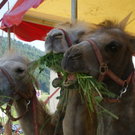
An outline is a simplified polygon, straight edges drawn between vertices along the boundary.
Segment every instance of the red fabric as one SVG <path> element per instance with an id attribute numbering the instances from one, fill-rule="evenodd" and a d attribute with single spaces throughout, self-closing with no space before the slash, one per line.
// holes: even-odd
<path id="1" fill-rule="evenodd" d="M 52 27 L 36 24 L 28 22 L 22 21 L 23 16 L 25 12 L 29 10 L 31 7 L 35 8 L 39 6 L 44 0 L 18 0 L 10 12 L 5 13 L 2 20 L 1 29 L 2 29 L 7 32 L 7 27 L 10 27 L 11 29 L 10 31 L 14 33 L 20 39 L 26 41 L 40 40 L 44 41 L 47 33 L 52 29 Z"/>
<path id="2" fill-rule="evenodd" d="M 11 28 L 11 32 L 15 33 L 15 34 L 19 39 L 30 42 L 31 41 L 36 40 L 40 40 L 44 41 L 46 36 L 46 32 L 47 34 L 52 28 L 52 27 L 41 25 L 33 23 L 23 21 L 17 26 L 12 26 Z M 7 28 L 2 29 L 7 32 Z"/>
<path id="3" fill-rule="evenodd" d="M 5 27 L 3 26 L 9 27 L 13 26 L 15 24 L 16 26 L 20 24 L 22 20 L 24 13 L 30 9 L 31 7 L 36 8 L 45 0 L 18 0 L 17 2 L 10 12 L 5 13 L 3 17 L 1 27 Z"/>

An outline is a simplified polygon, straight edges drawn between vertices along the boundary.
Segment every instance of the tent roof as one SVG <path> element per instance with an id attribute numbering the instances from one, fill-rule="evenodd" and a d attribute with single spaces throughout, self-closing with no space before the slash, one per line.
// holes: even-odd
<path id="1" fill-rule="evenodd" d="M 47 27 L 46 31 L 45 32 L 47 32 L 52 28 L 58 23 L 61 23 L 67 21 L 71 21 L 71 0 L 31 0 L 30 5 L 27 4 L 28 0 L 19 0 L 17 1 L 21 1 L 26 3 L 21 3 L 19 9 L 17 4 L 11 11 L 12 12 L 15 8 L 17 12 L 15 12 L 14 17 L 13 15 L 11 20 L 11 18 L 9 19 L 8 16 L 12 13 L 7 13 L 7 17 L 9 20 L 4 19 L 1 27 L 5 26 L 10 27 L 14 24 L 16 25 L 15 28 L 16 29 L 18 28 L 22 20 L 26 23 L 30 22 L 32 26 L 33 22 L 35 27 L 39 27 L 38 26 L 37 24 L 44 25 L 43 28 Z M 105 20 L 106 19 L 116 20 L 119 22 L 124 18 L 131 12 L 132 12 L 132 14 L 129 20 L 127 25 L 126 30 L 134 34 L 135 36 L 135 20 L 134 22 L 135 16 L 135 0 L 115 0 L 111 1 L 107 0 L 101 1 L 103 0 L 78 0 L 77 3 L 78 9 L 77 13 L 77 18 L 78 20 L 82 20 L 91 23 L 98 23 Z M 15 18 L 20 13 L 23 18 L 18 18 L 18 23 L 17 24 Z M 36 40 L 36 35 L 35 38 L 27 40 L 28 41 Z M 12 25 L 9 21 L 12 20 Z M 35 8 L 29 8 L 31 7 L 29 6 L 33 7 Z M 44 37 L 46 35 L 44 32 Z M 38 40 L 42 40 L 40 39 L 38 38 Z"/>
<path id="2" fill-rule="evenodd" d="M 78 0 L 78 5 L 77 3 L 78 9 L 78 20 L 81 20 L 92 23 L 98 23 L 105 20 L 106 19 L 115 19 L 119 21 L 120 21 L 131 12 L 133 12 L 131 17 L 130 20 L 135 19 L 135 1 L 133 0 L 115 0 L 111 1 L 105 0 Z M 45 24 L 45 21 L 49 20 L 51 21 L 56 20 L 56 22 L 62 21 L 63 23 L 63 17 L 65 21 L 68 20 L 68 22 L 71 18 L 71 0 L 45 0 L 40 6 L 35 9 L 31 8 L 30 10 L 25 13 L 23 20 L 32 21 L 35 23 L 36 23 L 36 19 L 38 19 L 42 20 L 42 23 Z M 34 15 L 35 13 L 38 14 L 38 18 L 36 15 Z M 29 16 L 29 20 L 25 18 Z M 135 26 L 134 29 L 135 31 Z M 54 20 L 53 18 L 54 16 Z"/>

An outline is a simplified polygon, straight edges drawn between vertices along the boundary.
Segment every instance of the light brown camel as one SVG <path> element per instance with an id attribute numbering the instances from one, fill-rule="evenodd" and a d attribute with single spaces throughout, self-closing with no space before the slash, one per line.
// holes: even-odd
<path id="1" fill-rule="evenodd" d="M 125 27 L 124 25 L 120 24 L 110 21 L 105 21 L 99 24 L 95 30 L 93 34 L 88 35 L 83 38 L 84 41 L 71 47 L 65 52 L 64 57 L 62 61 L 62 67 L 66 72 L 71 73 L 84 73 L 90 75 L 106 84 L 108 90 L 115 94 L 116 96 L 112 98 L 111 96 L 102 95 L 104 98 L 99 104 L 106 109 L 114 114 L 120 118 L 118 120 L 113 117 L 105 112 L 101 112 L 101 116 L 98 116 L 98 135 L 134 135 L 135 133 L 135 89 L 134 82 L 135 84 L 134 70 L 132 60 L 132 56 L 135 50 L 135 37 L 124 31 Z M 97 107 L 97 112 L 101 111 L 101 107 Z"/>
<path id="2" fill-rule="evenodd" d="M 0 83 L 0 97 L 1 95 L 0 102 L 0 106 L 2 106 L 4 101 L 4 103 L 8 103 L 11 97 L 12 97 L 14 102 L 13 104 L 17 113 L 18 116 L 21 116 L 27 109 L 28 107 L 28 112 L 20 119 L 19 120 L 20 125 L 23 131 L 24 135 L 35 135 L 33 117 L 33 108 L 32 103 L 33 105 L 33 99 L 35 99 L 36 103 L 35 104 L 37 116 L 37 122 L 39 133 L 41 135 L 52 135 L 54 134 L 55 126 L 51 124 L 51 116 L 47 111 L 46 106 L 36 98 L 34 98 L 35 95 L 35 88 L 34 83 L 36 83 L 36 81 L 32 76 L 31 71 L 35 69 L 36 66 L 35 66 L 34 62 L 31 62 L 20 54 L 14 51 L 9 51 L 8 53 L 4 55 L 4 57 L 0 59 L 0 78 L 1 76 Z M 10 80 L 12 80 L 15 85 L 15 87 L 11 86 L 12 83 L 8 81 L 8 78 L 6 74 L 4 73 L 3 69 L 6 70 L 11 78 Z M 23 96 L 20 94 L 18 94 L 18 91 L 22 91 L 20 92 L 23 93 L 24 96 Z M 26 99 L 24 97 L 26 97 L 30 99 Z M 13 94 L 13 93 L 15 93 L 14 97 Z"/>
<path id="3" fill-rule="evenodd" d="M 92 135 L 96 134 L 97 126 L 96 128 L 97 122 L 97 116 L 95 112 L 88 112 L 87 103 L 82 103 L 81 98 L 79 92 L 75 89 L 70 87 L 70 88 L 63 90 L 69 92 L 68 95 L 68 101 L 66 109 L 65 116 L 63 122 L 63 131 L 64 135 L 83 135 L 81 134 L 89 135 L 91 134 Z M 58 27 L 61 29 L 54 29 L 50 31 L 47 35 L 46 39 L 45 46 L 46 53 L 56 53 L 56 54 L 60 53 L 64 53 L 70 46 L 80 42 L 82 41 L 80 39 L 85 35 L 92 33 L 94 31 L 91 28 L 90 23 L 89 25 L 83 22 L 74 22 L 72 23 L 66 23 L 65 25 L 61 26 Z M 68 35 L 70 42 L 68 40 L 67 42 L 66 34 Z M 61 100 L 61 98 L 59 102 L 60 104 Z M 58 106 L 57 108 L 59 108 L 59 103 Z"/>
<path id="4" fill-rule="evenodd" d="M 45 52 L 48 53 L 56 53 L 56 54 L 60 53 L 64 53 L 69 47 L 69 45 L 66 38 L 64 31 L 65 31 L 69 38 L 72 45 L 76 44 L 82 41 L 79 40 L 85 35 L 92 32 L 91 26 L 93 26 L 93 24 L 88 24 L 84 22 L 80 21 L 75 21 L 71 23 L 69 23 L 69 22 L 55 26 L 58 28 L 53 29 L 49 32 L 47 33 L 45 45 Z"/>

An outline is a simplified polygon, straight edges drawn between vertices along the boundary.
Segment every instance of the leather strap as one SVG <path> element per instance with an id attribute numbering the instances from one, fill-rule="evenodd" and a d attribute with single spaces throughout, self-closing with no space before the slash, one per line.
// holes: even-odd
<path id="1" fill-rule="evenodd" d="M 14 118 L 11 114 L 11 107 L 13 103 L 13 99 L 15 96 L 15 94 L 18 94 L 22 97 L 27 100 L 30 99 L 29 95 L 27 95 L 21 91 L 16 88 L 14 83 L 8 72 L 2 67 L 0 67 L 1 70 L 7 78 L 12 87 L 13 90 L 16 90 L 14 91 L 12 91 L 12 96 L 10 100 L 8 105 L 7 105 L 6 109 L 1 108 L 3 112 L 5 112 L 12 121 L 16 121 L 22 118 L 28 111 L 28 106 L 30 103 L 30 102 L 26 104 L 26 110 L 22 115 L 17 118 Z M 35 135 L 39 135 L 38 128 L 37 120 L 36 105 L 36 91 L 34 88 L 34 93 L 32 97 L 33 114 L 33 119 L 34 125 Z M 27 82 L 31 79 L 29 78 L 28 78 Z"/>
<path id="2" fill-rule="evenodd" d="M 72 45 L 71 41 L 67 33 L 64 29 L 62 29 L 58 28 L 64 32 L 65 38 L 67 42 L 69 47 L 73 46 Z M 57 72 L 57 76 L 62 78 L 62 74 L 59 72 Z"/>
<path id="3" fill-rule="evenodd" d="M 0 66 L 0 68 L 7 78 L 10 83 L 13 89 L 14 88 L 15 88 L 14 82 L 13 81 L 9 74 L 4 68 Z"/>
<path id="4" fill-rule="evenodd" d="M 8 115 L 11 119 L 11 120 L 15 121 L 18 120 L 28 112 L 28 109 L 26 109 L 26 110 L 22 115 L 17 118 L 15 118 L 12 116 L 11 115 L 10 110 L 13 103 L 13 99 L 14 99 L 16 93 L 19 94 L 19 95 L 27 100 L 29 99 L 29 96 L 24 93 L 16 88 L 14 83 L 8 72 L 2 67 L 0 66 L 1 71 L 2 71 L 7 78 L 12 87 L 12 94 L 11 99 L 10 99 L 8 104 L 6 108 L 6 109 L 1 108 L 4 113 Z"/>
<path id="5" fill-rule="evenodd" d="M 106 74 L 111 78 L 117 83 L 123 87 L 127 87 L 133 76 L 134 72 L 134 71 L 131 72 L 127 79 L 128 80 L 123 80 L 121 79 L 117 76 L 110 70 L 109 70 L 107 65 L 104 61 L 102 55 L 98 46 L 95 42 L 95 41 L 91 39 L 89 40 L 85 40 L 89 42 L 93 49 L 99 62 L 100 66 L 99 70 L 100 74 L 98 80 L 100 82 L 102 82 L 104 79 L 104 77 Z M 121 101 L 118 99 L 109 99 L 103 98 L 104 101 L 112 103 L 115 102 L 119 103 Z"/>
<path id="6" fill-rule="evenodd" d="M 133 71 L 132 71 L 126 81 L 125 79 L 124 81 L 117 76 L 110 70 L 109 71 L 108 67 L 104 61 L 101 53 L 97 45 L 94 41 L 90 39 L 91 40 L 87 40 L 91 45 L 92 46 L 95 53 L 99 62 L 100 66 L 99 70 L 100 74 L 99 78 L 101 78 L 97 80 L 102 81 L 103 81 L 103 79 L 105 75 L 106 74 L 116 82 L 122 86 L 124 87 L 126 82 L 127 86 L 131 80 L 133 73 Z M 103 72 L 101 71 L 103 68 L 104 71 Z"/>
<path id="7" fill-rule="evenodd" d="M 62 30 L 64 32 L 66 40 L 67 40 L 69 48 L 70 47 L 72 46 L 72 44 L 68 35 L 66 31 L 62 29 L 59 30 Z"/>

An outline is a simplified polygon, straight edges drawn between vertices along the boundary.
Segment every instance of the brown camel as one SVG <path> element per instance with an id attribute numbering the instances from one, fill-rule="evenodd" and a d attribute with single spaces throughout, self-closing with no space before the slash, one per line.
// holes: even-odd
<path id="1" fill-rule="evenodd" d="M 122 23 L 118 24 L 112 21 L 105 21 L 99 24 L 96 29 L 93 29 L 93 34 L 88 34 L 87 36 L 83 37 L 82 42 L 71 47 L 65 52 L 64 57 L 62 61 L 62 67 L 66 72 L 71 73 L 84 73 L 94 77 L 99 81 L 102 81 L 107 87 L 109 91 L 115 94 L 115 97 L 108 96 L 103 94 L 103 100 L 98 104 L 111 112 L 119 118 L 118 120 L 113 117 L 104 111 L 102 111 L 100 116 L 98 116 L 98 135 L 134 135 L 135 133 L 135 89 L 134 82 L 135 84 L 134 70 L 132 60 L 132 56 L 135 50 L 135 38 L 128 33 L 124 31 L 125 27 Z M 98 112 L 102 110 L 98 105 L 96 111 Z"/>
<path id="2" fill-rule="evenodd" d="M 0 78 L 1 76 L 0 83 L 0 97 L 1 95 L 0 102 L 0 106 L 4 105 L 3 104 L 3 103 L 7 103 L 9 102 L 11 97 L 12 97 L 14 102 L 13 105 L 14 106 L 18 116 L 21 116 L 28 108 L 28 112 L 20 119 L 19 118 L 20 125 L 23 131 L 24 135 L 35 135 L 35 131 L 33 119 L 33 112 L 34 114 L 33 107 L 33 98 L 35 101 L 35 105 L 37 116 L 38 134 L 43 135 L 52 135 L 54 134 L 55 126 L 51 124 L 51 118 L 52 116 L 48 113 L 46 108 L 44 104 L 38 100 L 36 96 L 35 95 L 35 87 L 34 83 L 37 84 L 35 78 L 34 80 L 31 74 L 31 71 L 34 70 L 37 65 L 34 64 L 34 62 L 31 62 L 27 59 L 18 53 L 14 51 L 9 51 L 8 53 L 4 55 L 4 57 L 0 59 Z M 12 87 L 14 83 L 15 87 Z M 8 73 L 9 75 L 11 77 L 8 77 Z"/>
<path id="3" fill-rule="evenodd" d="M 81 102 L 81 98 L 79 92 L 75 89 L 70 87 L 71 88 L 66 89 L 65 87 L 64 92 L 68 91 L 68 102 L 66 103 L 67 105 L 63 122 L 63 131 L 64 135 L 83 135 L 81 134 L 90 135 L 95 135 L 97 131 L 97 126 L 96 128 L 97 122 L 97 116 L 95 112 L 90 112 L 90 114 L 87 107 L 87 103 L 83 103 Z M 58 27 L 61 29 L 54 29 L 52 30 L 47 34 L 45 46 L 46 50 L 46 53 L 55 53 L 57 54 L 62 53 L 62 54 L 71 46 L 82 41 L 80 39 L 84 36 L 93 32 L 93 28 L 92 30 L 89 23 L 89 25 L 83 22 L 75 22 L 71 23 L 66 23 L 63 25 Z M 61 101 L 61 98 L 60 100 L 57 109 L 61 108 L 59 106 L 59 105 Z M 68 40 L 69 37 L 70 43 Z M 66 36 L 67 34 L 68 38 Z M 54 118 L 55 120 L 55 115 Z"/>

